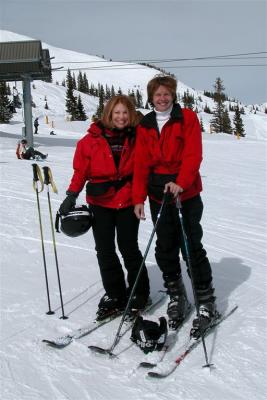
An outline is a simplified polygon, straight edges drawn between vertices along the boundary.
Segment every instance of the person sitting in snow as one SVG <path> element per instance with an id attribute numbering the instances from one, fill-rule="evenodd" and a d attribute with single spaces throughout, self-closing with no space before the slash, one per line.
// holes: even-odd
<path id="1" fill-rule="evenodd" d="M 28 143 L 26 139 L 22 139 L 22 140 L 18 142 L 16 150 L 16 154 L 18 159 L 25 159 L 27 160 L 32 159 L 34 160 L 39 158 L 40 159 L 44 160 L 47 158 L 48 154 L 46 154 L 46 155 L 36 150 L 31 146 L 28 146 Z"/>

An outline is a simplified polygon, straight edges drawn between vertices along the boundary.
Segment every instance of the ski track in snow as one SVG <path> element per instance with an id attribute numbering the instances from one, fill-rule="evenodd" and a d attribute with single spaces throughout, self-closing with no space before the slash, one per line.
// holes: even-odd
<path id="1" fill-rule="evenodd" d="M 121 400 L 126 398 L 130 400 L 214 400 L 265 400 L 267 394 L 266 385 L 266 352 L 265 347 L 266 327 L 266 188 L 262 183 L 266 175 L 264 142 L 238 141 L 225 135 L 219 138 L 207 134 L 204 138 L 204 160 L 202 168 L 204 191 L 202 195 L 205 207 L 203 216 L 204 244 L 212 264 L 218 304 L 222 312 L 238 303 L 239 309 L 213 333 L 206 340 L 209 359 L 216 367 L 210 371 L 201 367 L 205 361 L 202 346 L 198 346 L 168 378 L 160 380 L 145 377 L 146 371 L 136 367 L 145 356 L 129 339 L 129 331 L 123 338 L 116 349 L 119 359 L 110 359 L 103 355 L 92 354 L 86 347 L 90 344 L 111 345 L 118 326 L 118 319 L 62 350 L 55 350 L 42 343 L 42 338 L 53 338 L 66 333 L 85 324 L 94 317 L 98 302 L 103 293 L 91 232 L 78 239 L 72 240 L 62 234 L 56 234 L 63 298 L 69 320 L 60 320 L 61 310 L 45 189 L 40 195 L 51 302 L 51 308 L 56 311 L 54 316 L 46 316 L 47 306 L 36 199 L 32 186 L 32 169 L 30 163 L 16 160 L 14 153 L 16 139 L 1 138 L 1 186 L 0 190 L 1 208 L 0 226 L 1 230 L 1 345 L 1 394 L 3 400 Z M 73 149 L 61 147 L 55 150 L 63 155 L 59 159 L 51 146 L 47 165 L 51 166 L 59 194 L 50 193 L 54 214 L 63 197 L 71 174 L 71 161 Z M 162 280 L 154 259 L 154 240 L 147 262 L 153 292 L 162 288 Z M 171 362 L 179 355 L 186 340 L 192 317 L 179 332 L 177 342 L 166 355 L 166 360 Z M 146 204 L 147 220 L 140 224 L 140 248 L 145 250 L 152 228 L 149 210 Z M 166 314 L 167 299 L 152 313 L 155 318 Z M 193 298 L 189 280 L 183 263 L 183 274 L 191 303 Z"/>

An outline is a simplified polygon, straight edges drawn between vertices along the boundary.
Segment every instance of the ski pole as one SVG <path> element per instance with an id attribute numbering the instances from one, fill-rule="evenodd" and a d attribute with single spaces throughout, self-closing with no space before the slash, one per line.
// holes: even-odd
<path id="1" fill-rule="evenodd" d="M 185 249 L 185 252 L 187 260 L 187 265 L 189 270 L 194 299 L 196 309 L 196 313 L 198 318 L 200 317 L 199 310 L 199 303 L 197 298 L 195 286 L 194 282 L 193 271 L 191 260 L 189 247 L 188 240 L 185 229 L 184 224 L 182 212 L 182 205 L 179 196 L 179 194 L 176 199 L 176 208 L 178 209 L 178 213 L 181 227 L 183 240 Z M 206 364 L 202 367 L 210 367 L 214 364 L 210 364 L 208 361 L 207 351 L 203 332 L 201 332 L 201 339 L 202 341 L 205 358 Z"/>
<path id="2" fill-rule="evenodd" d="M 61 319 L 66 319 L 68 318 L 64 313 L 63 297 L 62 296 L 61 284 L 59 270 L 57 253 L 55 237 L 54 227 L 53 223 L 52 210 L 50 198 L 49 185 L 50 183 L 54 193 L 57 193 L 57 189 L 53 180 L 52 174 L 50 169 L 48 166 L 44 166 L 46 167 L 43 167 L 44 175 L 44 183 L 46 184 L 47 188 L 47 194 L 49 210 L 50 219 L 52 236 L 54 253 L 56 266 L 58 282 L 60 297 L 62 313 Z"/>
<path id="3" fill-rule="evenodd" d="M 33 187 L 36 193 L 37 198 L 37 202 L 39 221 L 40 231 L 41 241 L 43 260 L 45 276 L 48 303 L 48 307 L 49 311 L 45 314 L 51 315 L 55 313 L 51 310 L 49 291 L 48 281 L 47 270 L 45 252 L 43 234 L 43 232 L 41 214 L 39 198 L 39 193 L 43 191 L 44 184 L 43 181 L 41 171 L 38 165 L 36 164 L 32 164 L 33 170 Z M 39 180 L 41 186 L 39 191 L 38 188 L 38 182 Z"/>
<path id="4" fill-rule="evenodd" d="M 117 343 L 119 338 L 121 329 L 124 322 L 127 314 L 130 307 L 131 301 L 133 296 L 140 277 L 142 271 L 145 264 L 145 261 L 151 245 L 154 236 L 164 207 L 168 198 L 168 193 L 165 193 L 162 202 L 161 206 L 158 213 L 154 227 L 152 232 L 146 249 L 144 254 L 143 259 L 137 274 L 135 282 L 131 290 L 127 304 L 122 316 L 119 327 L 116 333 L 115 338 L 112 345 L 111 346 L 106 352 L 111 356 L 113 356 L 113 351 L 116 346 Z"/>

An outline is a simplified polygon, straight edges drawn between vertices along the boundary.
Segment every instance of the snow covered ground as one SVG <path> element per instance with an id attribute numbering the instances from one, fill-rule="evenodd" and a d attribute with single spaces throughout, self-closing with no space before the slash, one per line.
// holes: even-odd
<path id="1" fill-rule="evenodd" d="M 65 312 L 69 319 L 62 321 L 59 295 L 49 219 L 46 189 L 40 195 L 51 300 L 51 308 L 57 312 L 52 316 L 46 316 L 47 304 L 36 199 L 32 184 L 32 162 L 17 160 L 15 156 L 16 137 L 1 135 L 1 184 L 0 188 L 1 208 L 0 222 L 1 226 L 1 391 L 2 400 L 119 400 L 199 400 L 239 400 L 243 399 L 260 400 L 266 399 L 266 319 L 266 141 L 255 137 L 238 140 L 232 136 L 222 134 L 212 135 L 206 133 L 203 137 L 204 147 L 204 160 L 201 171 L 204 185 L 203 197 L 205 205 L 203 220 L 204 241 L 212 266 L 219 310 L 224 311 L 237 304 L 239 309 L 211 335 L 206 340 L 209 359 L 216 367 L 210 371 L 201 367 L 205 362 L 202 345 L 190 354 L 169 378 L 161 380 L 146 377 L 146 372 L 136 367 L 144 357 L 140 349 L 131 344 L 128 334 L 123 337 L 117 349 L 120 354 L 118 359 L 92 354 L 86 346 L 90 344 L 111 345 L 119 322 L 115 321 L 62 350 L 55 350 L 42 343 L 42 338 L 54 338 L 83 325 L 94 317 L 99 299 L 103 292 L 91 232 L 79 238 L 71 239 L 61 233 L 56 235 L 59 264 Z M 72 172 L 72 158 L 75 147 L 53 146 L 50 139 L 50 145 L 42 145 L 38 149 L 49 153 L 48 161 L 39 166 L 49 165 L 52 170 L 60 194 L 50 193 L 54 214 L 62 200 Z M 147 261 L 153 295 L 162 287 L 162 280 L 155 262 L 153 245 Z M 165 358 L 173 361 L 178 356 L 186 339 L 190 325 L 189 321 L 179 334 L 177 343 Z M 152 224 L 147 210 L 147 220 L 140 225 L 140 246 L 144 252 L 152 229 Z M 166 300 L 149 318 L 165 315 L 167 304 Z M 192 302 L 192 292 L 189 279 L 184 272 L 185 282 Z M 3 131 L 12 133 L 13 126 L 2 126 Z M 39 135 L 45 139 L 47 131 Z"/>

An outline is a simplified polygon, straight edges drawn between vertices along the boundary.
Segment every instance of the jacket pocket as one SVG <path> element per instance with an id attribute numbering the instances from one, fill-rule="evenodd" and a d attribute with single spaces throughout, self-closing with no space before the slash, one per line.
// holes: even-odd
<path id="1" fill-rule="evenodd" d="M 90 196 L 102 196 L 108 192 L 108 191 L 112 186 L 112 182 L 108 182 L 94 183 L 88 182 L 86 185 L 86 194 Z"/>

